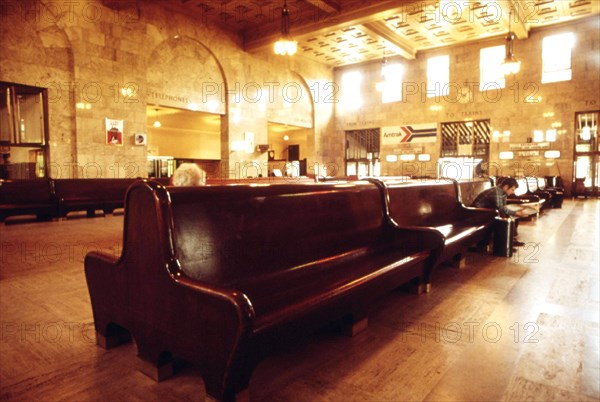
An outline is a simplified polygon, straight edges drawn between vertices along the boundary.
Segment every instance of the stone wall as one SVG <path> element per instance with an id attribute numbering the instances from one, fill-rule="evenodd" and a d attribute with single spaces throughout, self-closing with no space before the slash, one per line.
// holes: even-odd
<path id="1" fill-rule="evenodd" d="M 329 156 L 321 139 L 333 135 L 333 104 L 313 99 L 313 93 L 333 80 L 333 69 L 300 57 L 284 58 L 273 55 L 270 50 L 254 53 L 243 52 L 240 38 L 209 22 L 200 22 L 194 17 L 165 10 L 158 2 L 123 1 L 117 9 L 106 8 L 100 0 L 73 2 L 17 0 L 2 2 L 0 41 L 0 80 L 49 88 L 50 141 L 49 146 L 51 173 L 53 177 L 115 177 L 146 176 L 146 147 L 134 145 L 134 134 L 146 131 L 146 105 L 161 105 L 222 114 L 221 135 L 221 173 L 235 178 L 244 164 L 253 163 L 267 167 L 267 154 L 231 150 L 231 142 L 243 140 L 248 132 L 254 133 L 254 144 L 267 144 L 267 120 L 310 128 L 306 153 L 311 167 Z M 123 145 L 106 144 L 105 118 L 124 120 Z"/>
<path id="2" fill-rule="evenodd" d="M 431 162 L 386 162 L 386 155 L 400 154 L 409 146 L 403 145 L 381 147 L 381 173 L 387 175 L 400 175 L 409 173 L 436 176 L 441 147 L 439 128 L 441 122 L 490 119 L 492 131 L 510 131 L 510 138 L 493 138 L 490 147 L 491 173 L 501 175 L 562 175 L 569 184 L 573 173 L 574 112 L 600 110 L 600 51 L 600 17 L 594 16 L 577 22 L 531 31 L 527 39 L 515 41 L 514 53 L 521 62 L 521 71 L 515 76 L 508 76 L 505 89 L 480 92 L 479 87 L 479 53 L 481 48 L 505 44 L 503 38 L 496 38 L 418 53 L 418 58 L 410 61 L 398 59 L 405 67 L 404 82 L 404 97 L 402 101 L 382 104 L 381 93 L 375 90 L 376 83 L 381 80 L 381 62 L 376 62 L 336 69 L 335 82 L 341 82 L 342 73 L 354 70 L 363 73 L 363 106 L 357 111 L 345 112 L 342 105 L 336 105 L 336 143 L 329 146 L 332 150 L 343 146 L 344 130 L 431 123 L 439 125 L 437 142 L 415 144 L 422 152 L 431 154 Z M 574 32 L 576 39 L 572 60 L 573 77 L 571 81 L 541 84 L 542 60 L 542 40 L 545 36 L 563 32 Z M 561 151 L 561 158 L 554 160 L 544 159 L 543 148 L 538 156 L 526 155 L 515 151 L 515 160 L 503 161 L 498 158 L 500 152 L 509 150 L 510 144 L 528 143 L 533 135 L 533 130 L 547 130 L 555 127 L 558 131 L 557 141 L 550 144 L 550 148 Z M 439 98 L 426 98 L 426 82 L 427 58 L 440 55 L 450 55 L 450 94 Z"/>

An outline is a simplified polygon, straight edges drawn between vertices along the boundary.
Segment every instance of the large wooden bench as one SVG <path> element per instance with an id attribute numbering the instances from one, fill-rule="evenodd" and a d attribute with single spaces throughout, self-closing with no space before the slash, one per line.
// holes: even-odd
<path id="1" fill-rule="evenodd" d="M 95 216 L 95 210 L 102 210 L 105 214 L 112 213 L 115 209 L 124 207 L 125 194 L 129 186 L 138 179 L 130 179 L 121 178 L 117 179 L 53 179 L 56 196 L 59 201 L 59 209 L 58 213 L 60 217 L 66 217 L 69 212 L 78 211 L 86 211 L 89 217 Z"/>
<path id="2" fill-rule="evenodd" d="M 280 345 L 285 345 L 333 320 L 345 319 L 352 333 L 365 326 L 369 301 L 407 282 L 420 283 L 431 268 L 432 254 L 442 247 L 441 237 L 422 229 L 408 230 L 392 226 L 386 216 L 381 189 L 371 182 L 323 183 L 288 185 L 244 186 L 164 187 L 150 181 L 133 184 L 126 196 L 123 254 L 119 259 L 95 251 L 86 256 L 85 269 L 99 345 L 110 347 L 128 339 L 128 333 L 135 339 L 142 370 L 157 380 L 170 375 L 170 357 L 178 357 L 198 365 L 204 380 L 207 394 L 219 400 L 231 400 L 247 387 L 253 369 L 262 358 Z"/>
<path id="3" fill-rule="evenodd" d="M 458 187 L 454 181 L 445 179 L 437 180 L 419 180 L 411 181 L 380 178 L 379 183 L 383 186 L 386 196 L 388 213 L 392 221 L 399 227 L 422 227 L 443 237 L 444 247 L 437 259 L 437 263 L 454 260 L 461 267 L 464 262 L 462 251 L 472 244 L 484 241 L 489 238 L 497 214 L 495 210 L 479 208 L 465 207 L 458 199 Z M 429 283 L 428 277 L 425 283 Z"/>
<path id="4" fill-rule="evenodd" d="M 53 182 L 48 179 L 37 179 L 33 180 L 0 180 L 0 222 L 4 222 L 7 217 L 22 215 L 36 215 L 38 220 L 46 220 L 51 219 L 57 215 L 58 207 L 57 199 L 54 193 Z"/>

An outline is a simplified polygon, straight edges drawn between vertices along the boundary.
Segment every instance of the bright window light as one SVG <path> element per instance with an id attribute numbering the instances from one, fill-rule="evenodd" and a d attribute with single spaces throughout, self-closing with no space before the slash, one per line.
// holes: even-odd
<path id="1" fill-rule="evenodd" d="M 480 91 L 504 88 L 505 86 L 505 78 L 502 66 L 505 55 L 505 48 L 504 44 L 499 46 L 491 47 L 481 49 L 480 54 Z"/>
<path id="2" fill-rule="evenodd" d="M 343 74 L 342 77 L 342 101 L 345 110 L 352 111 L 359 109 L 362 105 L 361 84 L 363 78 L 361 73 L 357 71 L 351 71 Z"/>
<path id="3" fill-rule="evenodd" d="M 419 154 L 418 156 L 418 160 L 421 161 L 430 161 L 431 159 L 431 158 L 430 154 Z"/>
<path id="4" fill-rule="evenodd" d="M 402 98 L 402 81 L 404 69 L 402 65 L 397 63 L 388 63 L 382 67 L 382 77 L 384 82 L 381 87 L 382 97 L 382 103 L 399 102 Z"/>
<path id="5" fill-rule="evenodd" d="M 540 130 L 534 130 L 533 135 L 533 141 L 536 142 L 543 142 L 544 140 L 544 131 Z"/>
<path id="6" fill-rule="evenodd" d="M 560 157 L 560 151 L 558 150 L 547 150 L 549 151 L 545 151 L 544 154 L 545 158 L 550 159 L 555 159 Z"/>
<path id="7" fill-rule="evenodd" d="M 505 151 L 499 153 L 499 159 L 504 160 L 514 159 L 514 153 L 511 151 Z"/>
<path id="8" fill-rule="evenodd" d="M 403 161 L 414 161 L 415 159 L 415 154 L 402 154 L 404 155 L 400 155 L 400 160 Z"/>
<path id="9" fill-rule="evenodd" d="M 551 129 L 546 131 L 546 141 L 551 142 L 555 142 L 556 140 L 557 134 L 557 130 L 555 129 Z"/>
<path id="10" fill-rule="evenodd" d="M 542 77 L 542 83 L 548 83 L 571 80 L 572 76 L 572 69 L 571 65 L 572 51 L 575 41 L 574 33 L 565 33 L 544 37 L 542 44 L 542 60 L 543 64 Z"/>
<path id="11" fill-rule="evenodd" d="M 429 58 L 427 62 L 427 97 L 446 96 L 449 94 L 449 56 L 441 56 Z"/>
<path id="12" fill-rule="evenodd" d="M 387 155 L 386 157 L 386 161 L 389 162 L 397 162 L 398 160 L 398 156 L 396 155 Z"/>

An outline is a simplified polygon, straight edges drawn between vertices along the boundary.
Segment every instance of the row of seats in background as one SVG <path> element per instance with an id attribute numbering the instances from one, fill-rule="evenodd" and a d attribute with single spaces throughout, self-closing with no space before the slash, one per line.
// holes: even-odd
<path id="1" fill-rule="evenodd" d="M 86 212 L 87 217 L 95 217 L 98 211 L 108 214 L 123 208 L 126 191 L 134 182 L 143 178 L 83 178 L 81 179 L 52 179 L 8 180 L 0 179 L 0 222 L 4 222 L 10 217 L 36 216 L 38 221 L 46 221 L 58 218 L 66 218 L 70 212 Z M 244 178 L 208 178 L 206 184 L 210 186 L 251 184 L 255 185 L 278 184 L 294 184 L 324 181 L 357 180 L 357 176 L 340 178 L 318 178 L 301 176 L 299 177 L 266 177 Z M 170 178 L 152 178 L 153 181 L 166 186 L 170 184 Z"/>
<path id="2" fill-rule="evenodd" d="M 523 177 L 517 179 L 518 187 L 513 195 L 507 197 L 507 203 L 533 207 L 539 211 L 549 208 L 561 208 L 564 196 L 564 189 L 562 186 L 562 178 L 555 176 L 548 176 L 544 177 Z M 487 180 L 482 180 L 476 181 L 466 180 L 460 182 L 462 194 L 461 199 L 466 206 L 471 205 L 478 194 L 485 189 L 495 185 L 505 178 L 503 177 L 491 177 Z M 475 185 L 469 183 L 480 183 Z"/>
<path id="3" fill-rule="evenodd" d="M 517 178 L 518 187 L 513 195 L 507 198 L 509 203 L 538 203 L 540 210 L 552 208 L 561 208 L 564 196 L 564 189 L 561 177 L 553 176 L 547 176 L 545 177 L 525 177 Z M 503 177 L 492 178 L 494 185 Z"/>
<path id="4" fill-rule="evenodd" d="M 90 217 L 94 217 L 97 211 L 101 211 L 106 214 L 111 213 L 115 210 L 123 208 L 126 191 L 130 185 L 142 178 L 84 179 L 47 179 L 25 180 L 0 180 L 0 222 L 4 222 L 8 217 L 28 215 L 35 215 L 39 221 L 45 221 L 57 218 L 65 218 L 69 213 L 83 211 Z M 258 183 L 292 183 L 313 180 L 306 177 L 300 178 L 266 178 L 244 179 L 209 179 L 207 185 L 220 185 L 251 182 Z M 163 185 L 169 185 L 169 179 L 165 178 L 152 179 Z"/>
<path id="5" fill-rule="evenodd" d="M 129 186 L 139 179 L 46 179 L 24 180 L 0 180 L 0 222 L 4 222 L 10 216 L 35 215 L 38 220 L 42 221 L 66 217 L 70 212 L 85 211 L 88 217 L 94 217 L 97 210 L 101 210 L 106 214 L 111 213 L 116 209 L 123 208 L 125 195 Z"/>
<path id="6" fill-rule="evenodd" d="M 123 208 L 125 194 L 129 186 L 138 179 L 51 179 L 29 180 L 0 180 L 0 223 L 10 216 L 27 215 L 36 215 L 38 220 L 48 220 L 54 218 L 66 217 L 68 213 L 76 211 L 85 211 L 88 217 L 95 216 L 96 211 L 101 210 L 105 213 L 111 213 L 116 209 Z M 562 206 L 564 191 L 561 177 L 553 176 L 544 177 L 526 177 L 518 179 L 519 187 L 508 202 L 534 205 L 539 209 L 552 207 L 557 209 Z M 261 184 L 290 184 L 312 182 L 313 178 L 299 177 L 297 178 L 264 178 L 242 179 L 209 179 L 207 185 L 219 185 L 251 183 Z M 477 185 L 461 188 L 463 193 L 462 200 L 468 207 L 483 187 Z M 168 179 L 152 179 L 164 185 L 168 185 Z M 500 178 L 491 177 L 489 181 L 493 186 Z M 407 176 L 395 180 L 411 180 Z"/>

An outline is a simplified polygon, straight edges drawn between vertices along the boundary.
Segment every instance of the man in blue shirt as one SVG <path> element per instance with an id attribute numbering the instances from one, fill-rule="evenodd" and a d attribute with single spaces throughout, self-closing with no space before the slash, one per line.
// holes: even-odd
<path id="1" fill-rule="evenodd" d="M 498 210 L 501 216 L 519 217 L 528 216 L 520 211 L 515 211 L 507 208 L 507 196 L 514 194 L 515 191 L 518 186 L 517 180 L 511 177 L 507 177 L 500 181 L 497 186 L 493 187 L 482 192 L 476 197 L 472 204 L 473 207 L 485 208 Z M 514 246 L 523 246 L 525 243 L 515 240 L 512 241 Z"/>

